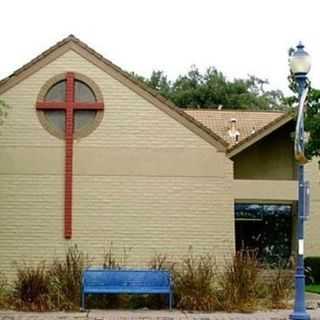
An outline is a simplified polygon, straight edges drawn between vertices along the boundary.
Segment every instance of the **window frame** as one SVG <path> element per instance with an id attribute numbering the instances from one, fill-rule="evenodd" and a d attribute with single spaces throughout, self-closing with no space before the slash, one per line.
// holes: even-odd
<path id="1" fill-rule="evenodd" d="M 78 129 L 74 129 L 73 136 L 74 140 L 80 139 L 85 137 L 91 134 L 100 124 L 104 116 L 104 110 L 97 110 L 95 118 L 86 125 Z M 59 129 L 53 125 L 46 115 L 46 112 L 43 110 L 36 110 L 37 117 L 43 128 L 58 139 L 65 140 L 65 132 Z M 92 80 L 88 77 L 78 72 L 74 72 L 75 80 L 78 80 L 86 84 L 93 92 L 96 98 L 96 101 L 104 101 L 102 93 L 97 84 Z M 41 88 L 37 97 L 37 101 L 45 101 L 45 98 L 49 90 L 58 82 L 66 79 L 66 73 L 61 73 L 49 79 Z"/>
<path id="2" fill-rule="evenodd" d="M 294 253 L 295 244 L 294 240 L 295 222 L 295 214 L 296 210 L 295 206 L 295 202 L 287 201 L 235 201 L 234 206 L 234 220 L 235 242 L 235 250 L 241 250 L 242 245 L 237 241 L 239 240 L 241 241 L 246 239 L 238 238 L 237 230 L 240 230 L 240 228 L 244 228 L 244 224 L 248 225 L 252 223 L 251 227 L 254 227 L 254 223 L 256 226 L 256 228 L 260 227 L 263 229 L 267 228 L 265 226 L 266 215 L 260 211 L 260 216 L 243 218 L 244 217 L 237 217 L 237 205 L 243 205 L 248 206 L 252 205 L 265 206 L 286 206 L 290 207 L 289 211 L 288 220 L 289 223 L 288 228 L 288 257 L 283 256 L 282 259 L 289 259 Z M 264 259 L 271 260 L 277 257 L 277 255 L 270 254 L 269 256 L 262 254 L 266 247 L 262 245 L 259 239 L 259 244 L 257 248 L 256 248 L 261 255 L 260 255 L 259 259 Z M 269 233 L 268 236 L 272 236 Z M 276 219 L 279 217 L 274 217 Z M 276 220 L 273 222 L 276 223 Z"/>

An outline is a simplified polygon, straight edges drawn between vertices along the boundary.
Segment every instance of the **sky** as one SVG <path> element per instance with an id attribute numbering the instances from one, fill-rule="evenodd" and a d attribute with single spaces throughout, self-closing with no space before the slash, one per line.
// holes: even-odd
<path id="1" fill-rule="evenodd" d="M 226 75 L 228 79 L 243 78 L 250 74 L 269 80 L 271 89 L 279 89 L 290 95 L 287 82 L 288 68 L 288 49 L 302 40 L 312 58 L 312 68 L 309 76 L 314 87 L 320 88 L 320 0 L 157 0 L 63 0 L 48 1 L 44 0 L 11 0 L 2 2 L 0 19 L 1 31 L 0 79 L 4 78 L 21 66 L 69 34 L 73 34 L 107 58 L 127 71 L 133 71 L 144 76 L 149 76 L 153 70 L 163 70 L 171 80 L 188 71 L 192 65 L 197 65 L 202 72 L 211 65 L 215 67 Z"/>

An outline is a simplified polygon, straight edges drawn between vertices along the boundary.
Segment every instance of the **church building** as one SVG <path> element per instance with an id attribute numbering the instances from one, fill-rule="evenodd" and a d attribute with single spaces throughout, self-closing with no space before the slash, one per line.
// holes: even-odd
<path id="1" fill-rule="evenodd" d="M 0 82 L 0 96 L 10 107 L 8 117 L 0 128 L 0 270 L 10 277 L 15 274 L 14 263 L 23 261 L 34 263 L 64 256 L 67 247 L 75 244 L 94 259 L 93 264 L 99 265 L 106 249 L 112 245 L 116 254 L 121 255 L 125 249 L 128 253 L 128 266 L 143 267 L 157 254 L 167 255 L 172 260 L 181 258 L 191 246 L 195 255 L 210 253 L 215 255 L 218 264 L 223 264 L 225 258 L 240 248 L 257 248 L 260 256 L 267 259 L 288 258 L 295 253 L 295 230 L 297 214 L 297 182 L 292 135 L 295 126 L 292 115 L 279 112 L 259 112 L 217 109 L 181 109 L 138 81 L 78 39 L 71 35 L 47 50 Z M 320 249 L 320 181 L 318 163 L 315 159 L 306 165 L 306 173 L 311 185 L 311 214 L 306 226 L 305 255 L 319 255 Z"/>

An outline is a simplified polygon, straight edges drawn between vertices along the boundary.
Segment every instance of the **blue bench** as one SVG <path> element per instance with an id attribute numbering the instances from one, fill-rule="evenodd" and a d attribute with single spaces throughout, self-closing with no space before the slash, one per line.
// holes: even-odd
<path id="1" fill-rule="evenodd" d="M 85 310 L 85 302 L 87 294 L 125 294 L 123 293 L 132 294 L 163 294 L 169 296 L 169 308 L 172 309 L 173 298 L 171 274 L 167 271 L 151 270 L 124 270 L 102 269 L 88 269 L 83 272 L 82 281 L 82 301 L 81 305 L 83 310 Z"/>

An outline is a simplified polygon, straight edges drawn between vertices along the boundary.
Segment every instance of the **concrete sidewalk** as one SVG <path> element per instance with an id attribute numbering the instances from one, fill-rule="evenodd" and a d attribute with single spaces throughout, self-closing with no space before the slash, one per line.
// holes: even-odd
<path id="1" fill-rule="evenodd" d="M 5 311 L 0 311 L 0 320 L 287 320 L 291 310 L 286 310 L 267 312 L 258 312 L 250 314 L 228 313 L 195 313 L 176 311 L 147 311 L 142 310 L 132 311 L 110 310 L 92 310 L 85 313 L 50 312 L 40 313 Z M 320 310 L 310 310 L 309 312 L 312 320 L 320 320 Z"/>

